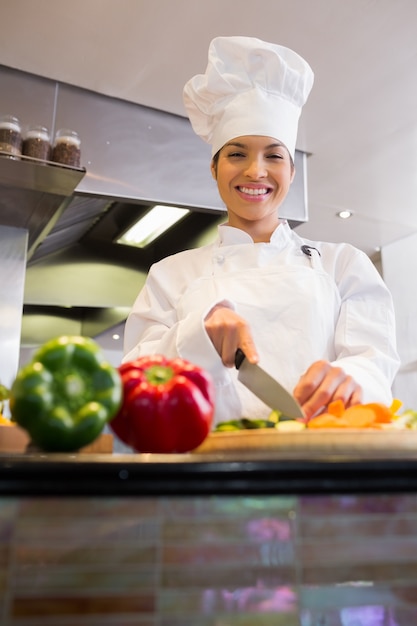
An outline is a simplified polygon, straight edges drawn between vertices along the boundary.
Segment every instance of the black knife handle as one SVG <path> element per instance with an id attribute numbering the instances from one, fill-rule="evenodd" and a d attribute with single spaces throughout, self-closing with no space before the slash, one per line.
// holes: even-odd
<path id="1" fill-rule="evenodd" d="M 243 351 L 239 348 L 238 348 L 235 354 L 235 365 L 236 369 L 239 369 L 242 363 L 246 357 Z"/>

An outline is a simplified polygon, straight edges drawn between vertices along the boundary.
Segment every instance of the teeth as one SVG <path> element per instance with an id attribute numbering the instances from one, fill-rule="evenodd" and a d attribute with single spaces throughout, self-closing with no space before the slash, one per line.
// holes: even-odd
<path id="1" fill-rule="evenodd" d="M 239 190 L 244 193 L 251 195 L 263 195 L 267 193 L 267 188 L 255 188 L 239 187 Z"/>

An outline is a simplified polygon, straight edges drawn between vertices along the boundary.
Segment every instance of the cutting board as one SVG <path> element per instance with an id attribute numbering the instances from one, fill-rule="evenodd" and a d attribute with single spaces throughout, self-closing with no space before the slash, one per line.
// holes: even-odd
<path id="1" fill-rule="evenodd" d="M 309 458 L 326 455 L 337 455 L 350 456 L 358 458 L 368 458 L 377 457 L 382 458 L 417 457 L 417 430 L 355 430 L 345 429 L 323 430 L 305 430 L 297 432 L 281 432 L 270 429 L 259 429 L 213 433 L 197 448 L 192 452 L 199 454 L 211 454 L 216 453 L 237 455 L 236 453 L 265 456 L 277 458 L 281 457 L 285 458 L 298 457 Z"/>
<path id="2" fill-rule="evenodd" d="M 24 453 L 29 449 L 30 439 L 26 431 L 15 425 L 0 425 L 0 453 Z M 113 453 L 113 437 L 111 434 L 103 433 L 97 439 L 87 446 L 79 450 L 78 453 L 86 454 L 97 453 Z"/>

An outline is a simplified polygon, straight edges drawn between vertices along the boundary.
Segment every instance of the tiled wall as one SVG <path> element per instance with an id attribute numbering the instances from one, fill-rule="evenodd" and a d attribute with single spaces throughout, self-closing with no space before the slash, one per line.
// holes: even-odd
<path id="1" fill-rule="evenodd" d="M 122 498 L 4 498 L 0 500 L 0 623 L 4 626 L 299 626 L 415 626 L 417 622 L 417 495 L 393 496 L 266 497 Z"/>

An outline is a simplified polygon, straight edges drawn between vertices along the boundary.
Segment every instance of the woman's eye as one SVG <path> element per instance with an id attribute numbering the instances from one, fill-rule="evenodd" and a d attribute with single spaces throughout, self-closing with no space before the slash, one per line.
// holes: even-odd
<path id="1" fill-rule="evenodd" d="M 245 155 L 243 153 L 239 152 L 233 152 L 229 154 L 229 157 L 244 157 Z"/>
<path id="2" fill-rule="evenodd" d="M 267 158 L 272 159 L 282 159 L 285 157 L 281 154 L 271 154 L 270 156 L 269 154 Z"/>

